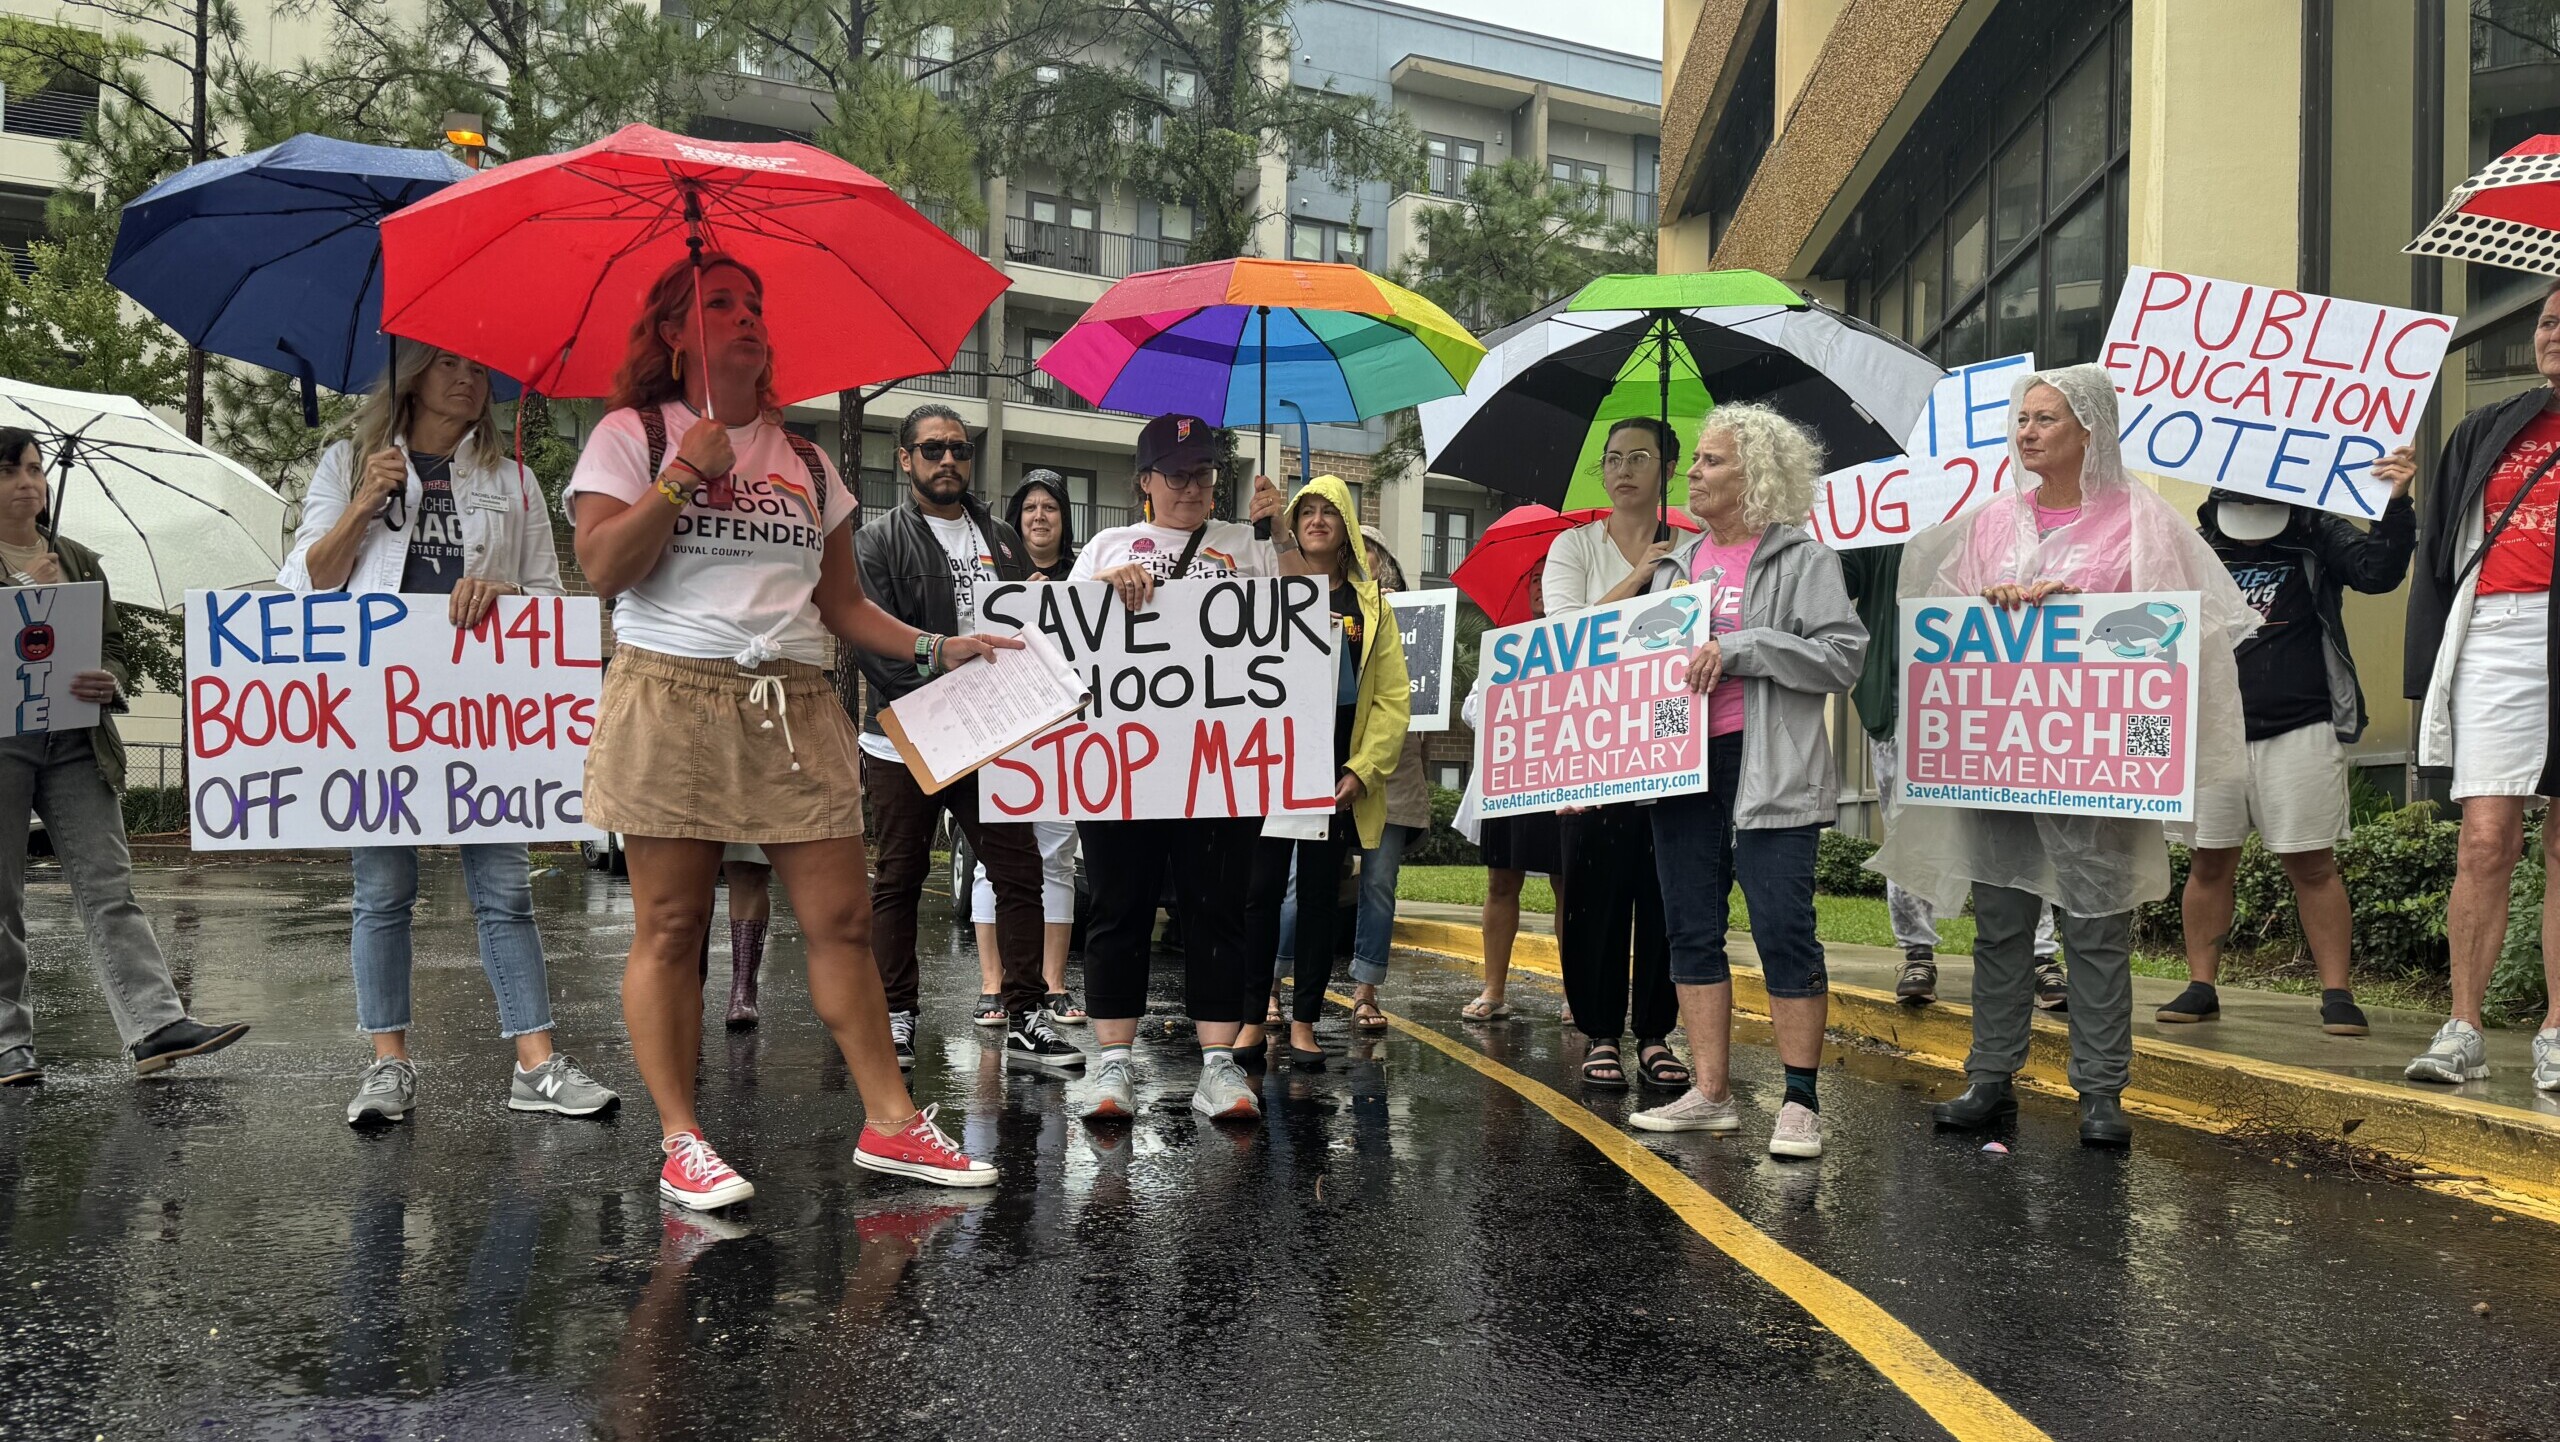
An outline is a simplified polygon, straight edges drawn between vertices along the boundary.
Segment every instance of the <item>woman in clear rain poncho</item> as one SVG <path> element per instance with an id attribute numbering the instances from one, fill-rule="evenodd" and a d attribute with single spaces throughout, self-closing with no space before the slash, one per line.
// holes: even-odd
<path id="1" fill-rule="evenodd" d="M 2082 1098 L 2082 1140 L 2121 1145 L 2131 1137 L 2119 1103 L 2131 1056 L 2130 939 L 2133 907 L 2166 896 L 2170 879 L 2163 824 L 2156 820 L 1905 805 L 1871 867 L 1944 910 L 1960 906 L 1970 890 L 1977 918 L 1973 1041 L 1964 1093 L 1934 1109 L 1939 1124 L 1977 1130 L 2015 1114 L 2011 1078 L 2026 1058 L 2031 1027 L 2033 936 L 2040 905 L 2052 904 L 2069 960 L 2070 1079 Z M 2204 791 L 2247 757 L 2233 650 L 2254 631 L 2258 619 L 2187 516 L 2127 473 L 2119 449 L 2120 426 L 2113 380 L 2101 366 L 2083 365 L 2028 376 L 2012 392 L 2011 461 L 2025 485 L 1912 539 L 1901 571 L 1900 598 L 1978 596 L 2013 609 L 2072 592 L 2195 591 L 2203 597 L 2192 656 L 2197 698 L 2196 785 Z"/>

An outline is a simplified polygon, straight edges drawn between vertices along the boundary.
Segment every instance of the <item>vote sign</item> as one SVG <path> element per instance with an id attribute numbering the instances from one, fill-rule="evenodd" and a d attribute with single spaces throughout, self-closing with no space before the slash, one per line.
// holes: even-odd
<path id="1" fill-rule="evenodd" d="M 71 694 L 71 683 L 79 673 L 102 669 L 103 583 L 89 583 L 8 587 L 5 620 L 11 640 L 7 663 L 14 667 L 15 679 L 8 698 L 14 736 L 81 729 L 98 725 L 100 708 Z"/>
<path id="2" fill-rule="evenodd" d="M 2200 596 L 2192 591 L 2069 595 L 2035 607 L 1999 608 L 1977 598 L 1905 599 L 1900 606 L 1902 804 L 2116 816 L 2167 821 L 2192 820 L 2195 765 L 2195 668 Z"/>

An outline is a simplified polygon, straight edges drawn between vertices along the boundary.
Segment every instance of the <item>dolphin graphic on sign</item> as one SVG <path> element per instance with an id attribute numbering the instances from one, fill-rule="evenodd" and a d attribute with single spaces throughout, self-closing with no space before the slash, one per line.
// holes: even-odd
<path id="1" fill-rule="evenodd" d="M 1676 595 L 1640 614 L 1627 626 L 1626 637 L 1649 650 L 1658 650 L 1687 641 L 1696 624 L 1699 608 L 1695 600 L 1685 595 Z"/>
<path id="2" fill-rule="evenodd" d="M 2154 602 L 2108 614 L 2099 620 L 2089 633 L 2090 643 L 2104 646 L 2123 659 L 2155 659 L 2167 664 L 2177 663 L 2176 646 L 2186 627 L 2186 618 L 2180 607 L 2160 602 Z"/>

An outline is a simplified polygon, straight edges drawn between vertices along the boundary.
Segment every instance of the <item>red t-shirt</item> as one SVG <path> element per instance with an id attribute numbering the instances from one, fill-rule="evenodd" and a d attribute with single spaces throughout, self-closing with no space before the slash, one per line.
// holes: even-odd
<path id="1" fill-rule="evenodd" d="M 2560 465 L 2555 465 L 2537 484 L 2497 536 L 2481 566 L 2478 588 L 2480 595 L 2548 592 L 2554 568 L 2555 521 L 2560 518 Z M 2503 454 L 2488 483 L 2484 503 L 2484 525 L 2494 525 L 2534 469 L 2560 448 L 2560 412 L 2547 408 L 2531 419 Z"/>

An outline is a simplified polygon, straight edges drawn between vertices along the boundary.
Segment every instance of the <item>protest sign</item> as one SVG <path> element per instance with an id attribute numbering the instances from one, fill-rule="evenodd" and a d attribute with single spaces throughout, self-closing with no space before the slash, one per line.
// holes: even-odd
<path id="1" fill-rule="evenodd" d="M 1480 815 L 1494 817 L 1685 794 L 1705 790 L 1705 699 L 1686 690 L 1689 656 L 1708 631 L 1701 601 L 1688 591 L 1648 596 L 1488 632 L 1483 639 L 1479 675 L 1485 690 L 1475 746 Z"/>
<path id="2" fill-rule="evenodd" d="M 1397 617 L 1409 680 L 1410 732 L 1447 731 L 1453 718 L 1452 683 L 1458 591 L 1445 589 L 1397 592 L 1387 597 Z"/>
<path id="3" fill-rule="evenodd" d="M 1897 544 L 2010 488 L 2009 395 L 2015 380 L 2035 370 L 2032 353 L 1963 366 L 1939 381 L 1906 443 L 1905 454 L 1830 472 L 1820 479 L 1811 520 L 1816 535 L 1824 544 L 1840 550 Z"/>
<path id="4" fill-rule="evenodd" d="M 2193 662 L 2201 597 L 2193 591 L 2072 595 L 2014 611 L 1974 598 L 1905 599 L 1900 605 L 1900 643 L 1904 661 L 1900 803 L 2183 821 L 2192 819 L 2196 693 Z"/>
<path id="5" fill-rule="evenodd" d="M 446 597 L 372 594 L 191 591 L 186 612 L 186 723 L 193 844 L 198 851 L 589 839 L 582 803 L 584 762 L 594 728 L 601 677 L 598 605 L 593 598 L 502 596 L 481 623 L 466 632 L 449 623 Z"/>
<path id="6" fill-rule="evenodd" d="M 76 698 L 69 687 L 81 672 L 102 670 L 103 583 L 88 583 L 10 587 L 6 619 L 13 639 L 10 655 L 16 678 L 10 694 L 14 735 L 83 729 L 98 725 L 99 706 Z"/>
<path id="7" fill-rule="evenodd" d="M 1081 673 L 1091 696 L 1084 712 L 996 760 L 979 772 L 982 820 L 1119 820 L 1263 816 L 1280 812 L 1331 813 L 1335 806 L 1334 712 L 1339 681 L 1330 601 L 1316 577 L 1160 582 L 1147 608 L 1132 613 L 1104 582 L 1006 583 L 979 588 L 977 616 L 983 631 L 1039 631 Z"/>
<path id="8" fill-rule="evenodd" d="M 2391 487 L 2369 473 L 2375 460 L 2413 438 L 2442 362 L 2454 320 L 2448 316 L 2134 266 L 2127 278 L 2100 354 L 2120 393 L 2123 459 L 2130 469 L 2183 479 L 2249 496 L 2369 519 L 2380 515 Z"/>

